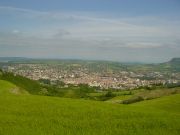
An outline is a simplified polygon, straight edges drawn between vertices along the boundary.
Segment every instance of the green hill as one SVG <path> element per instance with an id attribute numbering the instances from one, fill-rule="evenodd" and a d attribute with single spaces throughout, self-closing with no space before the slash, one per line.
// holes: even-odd
<path id="1" fill-rule="evenodd" d="M 136 64 L 127 66 L 127 70 L 129 71 L 140 72 L 149 72 L 153 71 L 164 72 L 180 72 L 180 58 L 174 58 L 170 60 L 170 61 L 162 63 L 152 64 Z"/>
<path id="2" fill-rule="evenodd" d="M 29 95 L 28 91 L 19 87 L 12 83 L 4 80 L 0 80 L 0 93 L 2 96 L 5 95 Z"/>
<path id="3" fill-rule="evenodd" d="M 179 135 L 180 129 L 180 94 L 171 95 L 152 100 L 148 100 L 128 105 L 107 103 L 103 102 L 94 101 L 79 99 L 73 99 L 63 98 L 44 96 L 32 95 L 24 93 L 20 91 L 15 93 L 11 90 L 18 89 L 22 89 L 17 86 L 7 81 L 1 80 L 0 83 L 0 135 L 75 135 L 73 134 L 80 135 Z"/>

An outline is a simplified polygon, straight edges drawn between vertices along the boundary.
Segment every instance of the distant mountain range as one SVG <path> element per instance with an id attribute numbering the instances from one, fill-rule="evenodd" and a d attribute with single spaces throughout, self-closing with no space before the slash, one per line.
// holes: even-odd
<path id="1" fill-rule="evenodd" d="M 70 61 L 105 61 L 107 60 L 88 60 L 72 59 L 63 59 L 53 58 L 55 59 L 51 58 L 47 59 L 49 58 L 34 58 L 18 57 L 0 57 L 0 62 L 14 62 L 19 61 L 17 62 L 22 61 L 33 61 L 31 60 L 36 61 L 47 61 L 45 60 L 51 61 L 49 60 L 56 61 L 63 61 L 61 60 Z M 163 63 L 168 63 L 175 64 L 180 63 L 180 58 L 172 58 L 170 61 L 166 62 Z M 133 64 L 144 64 L 141 62 L 115 62 L 118 63 Z M 110 62 L 110 61 L 106 61 L 108 62 Z M 114 62 L 116 61 L 111 61 L 113 62 Z"/>
<path id="2" fill-rule="evenodd" d="M 13 61 L 17 61 L 30 60 L 30 58 L 20 57 L 0 57 L 0 62 L 6 62 Z"/>

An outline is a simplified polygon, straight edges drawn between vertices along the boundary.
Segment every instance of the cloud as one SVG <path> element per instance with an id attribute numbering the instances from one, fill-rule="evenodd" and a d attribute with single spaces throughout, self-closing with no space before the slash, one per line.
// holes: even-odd
<path id="1" fill-rule="evenodd" d="M 54 39 L 58 38 L 56 39 L 61 38 L 64 36 L 67 36 L 71 34 L 69 31 L 63 29 L 59 29 L 57 32 L 57 33 L 54 34 L 52 38 L 56 38 Z"/>
<path id="2" fill-rule="evenodd" d="M 48 12 L 25 9 L 10 7 L 0 7 L 0 16 L 3 20 L 8 22 L 10 18 L 13 23 L 0 25 L 0 47 L 8 50 L 12 48 L 16 50 L 17 53 L 21 53 L 22 50 L 27 51 L 31 50 L 32 54 L 34 48 L 37 54 L 45 56 L 45 55 L 61 57 L 67 57 L 66 55 L 74 57 L 87 57 L 87 53 L 90 58 L 112 59 L 125 58 L 126 52 L 131 53 L 135 51 L 139 52 L 143 50 L 147 50 L 146 54 L 142 52 L 142 55 L 138 56 L 140 58 L 152 53 L 152 57 L 160 55 L 158 52 L 154 55 L 153 49 L 157 49 L 164 57 L 168 55 L 164 53 L 167 53 L 177 56 L 180 49 L 179 42 L 180 44 L 180 23 L 177 21 L 163 19 L 156 17 L 131 17 L 127 18 L 111 17 L 106 17 L 106 14 L 101 15 L 93 13 L 67 12 L 58 11 L 54 12 L 48 11 Z M 136 57 L 136 55 L 134 54 L 128 57 Z"/>
<path id="3" fill-rule="evenodd" d="M 15 29 L 11 32 L 14 34 L 16 34 L 20 33 L 20 31 Z"/>
<path id="4" fill-rule="evenodd" d="M 134 42 L 133 43 L 129 43 L 125 46 L 127 47 L 134 48 L 147 48 L 145 49 L 150 48 L 158 48 L 163 46 L 163 44 L 159 43 L 143 42 L 136 42 L 138 43 Z"/>

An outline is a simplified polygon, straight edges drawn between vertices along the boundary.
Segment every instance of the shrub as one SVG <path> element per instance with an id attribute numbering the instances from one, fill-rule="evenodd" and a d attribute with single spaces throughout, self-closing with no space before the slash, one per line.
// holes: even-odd
<path id="1" fill-rule="evenodd" d="M 114 97 L 115 95 L 110 91 L 108 91 L 105 95 L 105 97 Z"/>
<path id="2" fill-rule="evenodd" d="M 139 96 L 138 96 L 136 97 L 135 97 L 122 101 L 123 104 L 129 104 L 137 102 L 144 100 L 143 97 Z"/>

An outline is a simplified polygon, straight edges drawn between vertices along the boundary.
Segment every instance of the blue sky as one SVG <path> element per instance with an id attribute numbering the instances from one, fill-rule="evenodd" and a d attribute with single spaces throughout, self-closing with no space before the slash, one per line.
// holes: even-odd
<path id="1" fill-rule="evenodd" d="M 161 62 L 166 61 L 174 57 L 180 57 L 180 0 L 0 0 L 0 56 L 15 56 L 41 58 L 64 58 L 87 59 L 96 59 L 129 62 Z"/>

